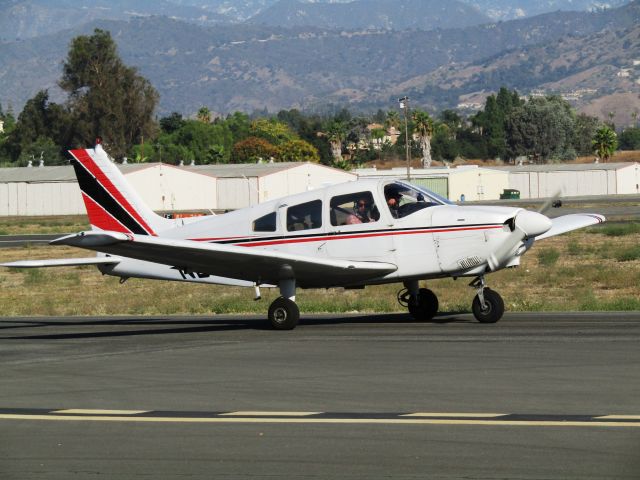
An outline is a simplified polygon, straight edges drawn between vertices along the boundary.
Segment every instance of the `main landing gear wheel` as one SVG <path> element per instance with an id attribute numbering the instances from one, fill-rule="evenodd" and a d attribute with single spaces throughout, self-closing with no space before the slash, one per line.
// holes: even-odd
<path id="1" fill-rule="evenodd" d="M 438 311 L 439 305 L 438 299 L 434 292 L 425 288 L 420 288 L 417 297 L 417 302 L 409 298 L 408 307 L 409 312 L 415 320 L 428 321 L 432 319 Z"/>
<path id="2" fill-rule="evenodd" d="M 475 295 L 472 305 L 472 310 L 475 317 L 480 323 L 495 323 L 503 317 L 504 309 L 504 302 L 500 295 L 496 292 L 488 288 L 483 288 L 484 305 L 483 307 L 480 295 Z"/>
<path id="3" fill-rule="evenodd" d="M 283 297 L 278 297 L 270 306 L 268 313 L 268 318 L 273 328 L 277 330 L 289 330 L 293 329 L 297 326 L 299 319 L 299 309 L 296 303 L 293 301 Z"/>

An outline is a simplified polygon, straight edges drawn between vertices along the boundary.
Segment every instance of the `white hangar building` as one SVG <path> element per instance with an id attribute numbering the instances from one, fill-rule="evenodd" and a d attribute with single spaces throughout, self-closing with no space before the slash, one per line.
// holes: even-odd
<path id="1" fill-rule="evenodd" d="M 424 187 L 440 195 L 453 201 L 471 201 L 494 200 L 499 199 L 503 190 L 509 188 L 509 173 L 498 170 L 479 167 L 475 165 L 466 165 L 453 168 L 446 168 L 410 169 L 411 183 Z M 406 179 L 406 168 L 395 168 L 387 170 L 378 170 L 374 168 L 354 170 L 360 178 L 391 178 Z"/>
<path id="2" fill-rule="evenodd" d="M 564 196 L 578 196 L 628 194 L 640 194 L 640 172 L 638 163 L 593 163 L 591 164 L 552 164 L 505 167 L 495 167 L 497 171 L 507 172 L 509 177 L 509 188 L 519 190 L 521 199 L 536 198 L 546 198 L 554 195 L 561 188 Z"/>
<path id="3" fill-rule="evenodd" d="M 157 163 L 118 165 L 126 178 L 149 206 L 156 211 L 184 211 L 237 209 L 275 198 L 357 178 L 355 174 L 317 164 L 289 162 L 290 163 L 223 165 L 184 166 L 179 167 Z M 32 216 L 85 214 L 85 209 L 72 166 L 0 168 L 0 216 Z"/>

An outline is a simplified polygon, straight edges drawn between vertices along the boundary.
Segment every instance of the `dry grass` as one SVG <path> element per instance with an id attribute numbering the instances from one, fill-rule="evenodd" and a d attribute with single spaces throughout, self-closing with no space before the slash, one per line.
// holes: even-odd
<path id="1" fill-rule="evenodd" d="M 134 314 L 138 315 L 256 313 L 265 315 L 270 302 L 278 293 L 273 290 L 263 290 L 263 301 L 252 301 L 253 290 L 249 289 L 132 279 L 120 286 L 117 278 L 104 277 L 93 267 L 68 267 L 70 268 L 24 270 L 0 269 L 0 311 L 3 316 L 36 315 L 95 315 Z M 487 277 L 489 285 L 503 296 L 508 311 L 630 310 L 640 310 L 640 260 L 638 256 L 624 257 L 625 252 L 636 252 L 640 243 L 640 233 L 633 231 L 617 237 L 582 230 L 543 241 L 523 258 L 521 268 L 498 272 Z M 390 312 L 403 310 L 395 300 L 400 284 L 395 284 L 352 291 L 332 290 L 299 290 L 298 301 L 302 312 Z M 468 279 L 428 281 L 428 286 L 437 293 L 443 312 L 469 311 L 474 292 L 467 287 Z M 68 247 L 42 247 L 0 249 L 0 262 L 29 258 L 33 259 L 78 256 L 86 256 L 86 252 Z"/>
<path id="2" fill-rule="evenodd" d="M 90 229 L 87 216 L 85 215 L 80 215 L 76 216 L 50 216 L 40 217 L 36 216 L 32 217 L 25 216 L 17 217 L 0 217 L 0 235 L 44 234 L 71 233 Z"/>

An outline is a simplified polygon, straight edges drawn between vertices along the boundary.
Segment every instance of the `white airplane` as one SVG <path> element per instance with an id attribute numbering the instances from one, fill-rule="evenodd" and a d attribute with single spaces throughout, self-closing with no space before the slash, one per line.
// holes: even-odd
<path id="1" fill-rule="evenodd" d="M 459 206 L 425 189 L 402 181 L 369 179 L 343 183 L 278 199 L 221 215 L 172 220 L 157 215 L 146 206 L 99 144 L 94 148 L 70 151 L 92 230 L 62 237 L 52 241 L 52 245 L 69 245 L 98 252 L 97 257 L 4 263 L 5 267 L 21 268 L 84 265 L 96 265 L 103 274 L 121 277 L 121 283 L 131 277 L 253 287 L 259 299 L 259 286 L 279 288 L 280 296 L 269 306 L 268 317 L 274 329 L 294 329 L 299 319 L 299 310 L 295 302 L 296 288 L 363 288 L 368 285 L 402 282 L 404 286 L 397 298 L 417 320 L 431 320 L 438 311 L 438 299 L 432 291 L 418 286 L 421 280 L 449 277 L 474 277 L 470 285 L 477 291 L 471 306 L 475 318 L 482 323 L 495 323 L 503 316 L 504 304 L 500 295 L 486 286 L 485 274 L 519 265 L 521 256 L 538 240 L 606 221 L 603 216 L 595 214 L 576 214 L 550 219 L 543 214 L 519 208 L 488 206 Z"/>

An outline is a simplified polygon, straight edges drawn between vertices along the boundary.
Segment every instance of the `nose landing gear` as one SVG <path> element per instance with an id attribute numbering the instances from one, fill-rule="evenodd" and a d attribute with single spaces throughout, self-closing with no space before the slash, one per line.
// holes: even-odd
<path id="1" fill-rule="evenodd" d="M 477 294 L 474 298 L 472 304 L 472 310 L 475 317 L 480 323 L 495 323 L 501 319 L 504 313 L 504 302 L 500 295 L 487 287 L 483 276 L 479 276 L 472 281 L 469 285 L 473 288 L 477 289 Z"/>

